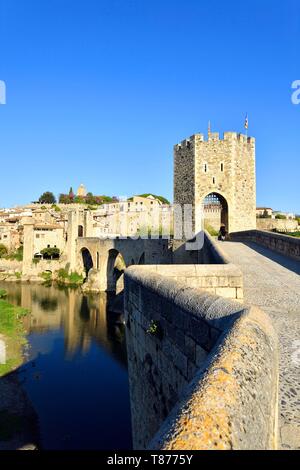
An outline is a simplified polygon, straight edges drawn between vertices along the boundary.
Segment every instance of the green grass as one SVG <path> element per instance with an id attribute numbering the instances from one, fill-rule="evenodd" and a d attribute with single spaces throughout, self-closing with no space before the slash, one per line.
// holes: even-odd
<path id="1" fill-rule="evenodd" d="M 20 329 L 21 321 L 20 321 L 23 317 L 27 315 L 28 311 L 26 309 L 19 307 L 13 305 L 4 300 L 0 300 L 0 333 L 6 336 L 11 336 L 15 334 L 16 329 Z"/>
<path id="2" fill-rule="evenodd" d="M 210 225 L 205 223 L 205 230 L 207 230 L 210 235 L 213 236 L 218 236 L 219 232 Z"/>
<path id="3" fill-rule="evenodd" d="M 7 359 L 6 364 L 0 364 L 0 377 L 8 373 L 22 363 L 22 346 L 25 341 L 24 336 L 25 332 L 22 320 L 26 316 L 28 312 L 26 309 L 12 305 L 5 300 L 0 300 L 0 333 L 5 339 Z"/>

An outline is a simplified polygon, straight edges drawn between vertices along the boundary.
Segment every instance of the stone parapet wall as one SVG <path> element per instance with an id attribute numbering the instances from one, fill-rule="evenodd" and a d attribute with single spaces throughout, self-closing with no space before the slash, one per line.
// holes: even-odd
<path id="1" fill-rule="evenodd" d="M 258 218 L 257 218 L 256 225 L 257 230 L 266 230 L 268 231 L 277 230 L 285 232 L 290 232 L 297 231 L 298 227 L 299 227 L 298 222 L 297 220 L 293 220 L 289 219 L 286 220 L 282 219 Z"/>
<path id="2" fill-rule="evenodd" d="M 125 271 L 125 311 L 130 389 L 132 409 L 133 440 L 135 449 L 170 449 L 174 450 L 189 449 L 271 449 L 276 447 L 277 437 L 276 433 L 278 376 L 277 340 L 267 315 L 258 310 L 243 308 L 239 303 L 202 292 L 197 288 L 189 287 L 186 283 L 156 273 L 143 267 L 134 266 Z M 154 334 L 151 325 L 157 326 Z"/>
<path id="3" fill-rule="evenodd" d="M 230 261 L 227 256 L 219 246 L 215 242 L 213 237 L 205 230 L 204 237 L 204 247 L 199 253 L 198 262 L 204 264 L 230 264 Z"/>
<path id="4" fill-rule="evenodd" d="M 287 235 L 270 232 L 255 230 L 248 230 L 250 231 L 236 232 L 229 235 L 233 241 L 251 241 L 268 248 L 276 252 L 297 260 L 300 261 L 300 238 L 293 237 Z"/>
<path id="5" fill-rule="evenodd" d="M 278 360 L 276 350 L 276 338 L 268 317 L 259 310 L 252 309 L 244 312 L 208 359 L 207 363 L 200 368 L 195 377 L 184 392 L 181 400 L 168 417 L 157 434 L 149 445 L 149 449 L 180 450 L 277 450 L 278 432 L 277 428 L 278 388 Z"/>
<path id="6" fill-rule="evenodd" d="M 146 273 L 153 272 L 166 277 L 170 278 L 175 281 L 179 281 L 190 287 L 196 288 L 201 292 L 207 292 L 231 299 L 243 299 L 243 275 L 239 268 L 233 264 L 215 265 L 207 265 L 196 264 L 192 265 L 163 265 L 141 266 L 138 268 L 140 273 Z"/>

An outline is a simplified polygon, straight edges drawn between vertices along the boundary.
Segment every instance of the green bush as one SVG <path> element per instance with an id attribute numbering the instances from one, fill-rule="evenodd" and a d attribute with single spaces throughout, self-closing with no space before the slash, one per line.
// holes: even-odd
<path id="1" fill-rule="evenodd" d="M 159 321 L 151 320 L 147 330 L 147 334 L 158 337 L 160 339 L 164 338 L 163 337 L 163 331 L 161 325 Z"/>
<path id="2" fill-rule="evenodd" d="M 7 293 L 4 289 L 0 289 L 0 299 L 2 299 L 6 298 L 7 294 Z"/>
<path id="3" fill-rule="evenodd" d="M 2 258 L 6 256 L 8 252 L 7 248 L 4 244 L 0 244 L 0 258 Z"/>
<path id="4" fill-rule="evenodd" d="M 42 250 L 41 249 L 41 254 L 42 254 L 44 259 L 58 259 L 60 256 L 60 249 L 55 247 L 49 247 Z"/>
<path id="5" fill-rule="evenodd" d="M 67 279 L 68 277 L 68 271 L 66 269 L 60 268 L 62 269 L 59 269 L 58 273 L 58 277 L 62 279 Z"/>
<path id="6" fill-rule="evenodd" d="M 68 277 L 71 284 L 82 284 L 84 279 L 83 278 L 82 276 L 75 272 L 71 272 L 71 273 Z"/>
<path id="7" fill-rule="evenodd" d="M 23 246 L 20 246 L 15 252 L 10 254 L 4 257 L 7 259 L 11 260 L 22 261 L 23 259 Z"/>
<path id="8" fill-rule="evenodd" d="M 53 204 L 51 207 L 52 210 L 55 210 L 55 212 L 61 212 L 60 206 L 59 208 L 56 204 Z"/>
<path id="9" fill-rule="evenodd" d="M 52 280 L 52 273 L 49 271 L 45 271 L 39 274 L 39 276 L 46 282 L 48 282 Z"/>
<path id="10" fill-rule="evenodd" d="M 79 285 L 83 284 L 84 280 L 83 276 L 82 276 L 76 272 L 71 272 L 70 275 L 66 269 L 60 269 L 58 272 L 58 283 L 69 285 Z"/>
<path id="11" fill-rule="evenodd" d="M 277 219 L 284 220 L 286 220 L 286 216 L 282 214 L 278 214 L 274 217 Z"/>

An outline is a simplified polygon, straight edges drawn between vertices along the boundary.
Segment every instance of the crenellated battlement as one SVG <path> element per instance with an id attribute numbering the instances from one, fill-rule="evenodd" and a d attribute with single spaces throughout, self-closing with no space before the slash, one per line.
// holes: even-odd
<path id="1" fill-rule="evenodd" d="M 195 134 L 175 145 L 174 148 L 176 150 L 180 150 L 180 148 L 189 148 L 194 145 L 192 144 L 204 142 L 202 143 L 217 142 L 217 141 L 224 142 L 235 141 L 255 145 L 255 138 L 241 133 L 233 132 L 223 132 L 223 138 L 220 138 L 220 134 L 217 132 L 212 132 L 206 137 L 203 133 L 199 133 Z"/>

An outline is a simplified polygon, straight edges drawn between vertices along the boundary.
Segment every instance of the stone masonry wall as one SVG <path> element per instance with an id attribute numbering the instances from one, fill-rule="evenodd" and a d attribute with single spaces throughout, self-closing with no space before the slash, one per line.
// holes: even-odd
<path id="1" fill-rule="evenodd" d="M 297 260 L 300 261 L 300 238 L 290 236 L 271 232 L 255 230 L 248 231 L 238 232 L 231 234 L 231 239 L 235 241 L 251 241 L 268 248 L 276 252 Z"/>
<path id="2" fill-rule="evenodd" d="M 285 232 L 290 232 L 297 231 L 298 227 L 299 227 L 298 222 L 299 221 L 295 220 L 287 219 L 288 220 L 280 219 L 258 218 L 257 218 L 257 230 L 264 230 L 271 231 L 274 229 Z"/>
<path id="3" fill-rule="evenodd" d="M 197 288 L 199 292 L 206 292 L 217 295 L 230 299 L 237 300 L 243 300 L 243 278 L 242 273 L 239 268 L 232 264 L 216 265 L 203 265 L 195 264 L 193 265 L 162 265 L 142 266 L 138 268 L 140 273 L 144 272 L 146 276 L 150 272 L 156 273 L 160 275 L 165 276 L 176 281 L 180 281 L 190 287 Z"/>
<path id="4" fill-rule="evenodd" d="M 142 267 L 133 266 L 125 271 L 125 311 L 132 418 L 134 449 L 167 448 L 173 450 L 211 448 L 271 448 L 275 446 L 276 436 L 277 364 L 276 340 L 268 319 L 262 312 L 252 316 L 250 328 L 245 335 L 241 337 L 241 322 L 249 321 L 249 312 L 239 304 L 192 288 L 181 282 L 155 273 Z M 207 395 L 211 401 L 194 394 L 194 388 L 190 389 L 188 383 L 206 384 L 206 371 L 211 372 L 209 381 L 211 394 Z M 212 360 L 217 357 L 221 368 L 211 369 Z M 187 413 L 180 406 L 183 398 L 190 409 Z M 205 404 L 213 402 L 216 408 L 204 410 Z M 149 331 L 150 325 L 158 327 L 155 333 Z M 179 426 L 174 425 L 178 419 L 182 420 Z M 203 419 L 199 416 L 203 411 Z M 150 443 L 157 432 L 156 438 Z"/>

